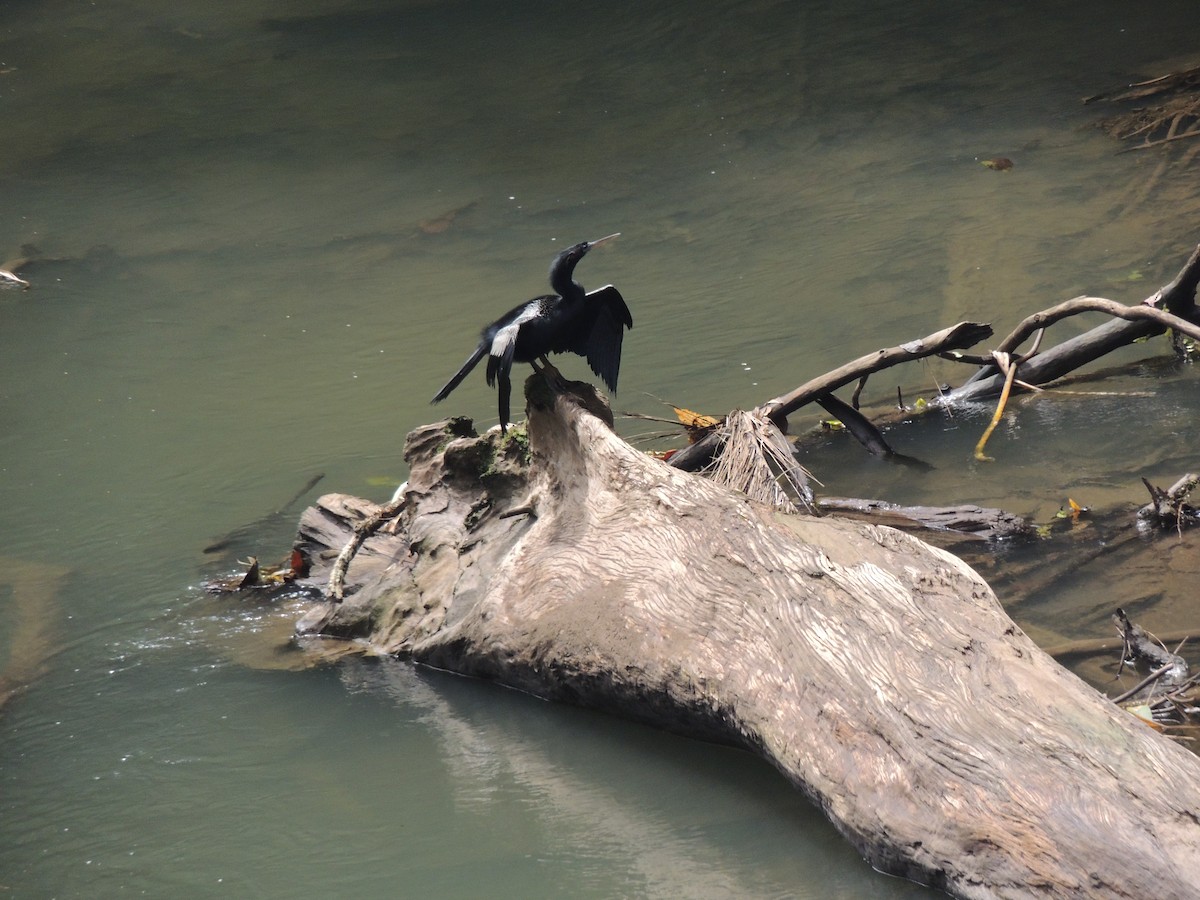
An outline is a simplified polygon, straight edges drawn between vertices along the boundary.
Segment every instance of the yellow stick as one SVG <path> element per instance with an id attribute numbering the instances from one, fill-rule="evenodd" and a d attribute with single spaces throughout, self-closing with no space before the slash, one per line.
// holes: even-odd
<path id="1" fill-rule="evenodd" d="M 1005 372 L 1006 378 L 998 403 L 996 410 L 989 425 L 975 447 L 974 454 L 975 459 L 979 461 L 995 461 L 990 457 L 985 455 L 983 451 L 986 444 L 1002 417 L 1018 367 L 1010 362 L 1009 354 L 996 352 L 992 354 L 999 367 Z"/>

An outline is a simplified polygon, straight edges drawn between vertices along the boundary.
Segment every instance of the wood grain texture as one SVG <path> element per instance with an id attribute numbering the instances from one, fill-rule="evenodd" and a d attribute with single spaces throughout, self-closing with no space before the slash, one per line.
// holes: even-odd
<path id="1" fill-rule="evenodd" d="M 348 601 L 332 612 L 318 607 L 299 627 L 362 636 L 361 651 L 400 656 L 491 679 L 552 699 L 595 707 L 685 734 L 739 745 L 763 756 L 812 799 L 875 867 L 967 897 L 1200 897 L 1200 759 L 1149 730 L 1055 663 L 1012 623 L 984 581 L 960 560 L 897 530 L 841 520 L 784 515 L 634 451 L 567 393 L 530 406 L 528 468 L 493 435 L 451 438 L 442 425 L 411 434 L 406 450 L 413 473 L 397 536 L 371 538 L 372 557 L 350 567 Z M 322 532 L 348 505 L 329 496 L 305 514 L 301 532 L 312 549 L 336 545 L 336 530 Z M 536 514 L 503 517 L 505 509 L 529 504 Z"/>

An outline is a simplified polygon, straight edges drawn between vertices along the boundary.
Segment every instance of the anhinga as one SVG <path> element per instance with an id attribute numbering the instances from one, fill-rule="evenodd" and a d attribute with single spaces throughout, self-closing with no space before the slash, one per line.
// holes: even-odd
<path id="1" fill-rule="evenodd" d="M 511 385 L 510 373 L 513 362 L 528 362 L 538 371 L 537 361 L 550 368 L 547 354 L 572 352 L 586 358 L 590 367 L 612 391 L 616 392 L 624 328 L 632 328 L 632 317 L 623 297 L 611 284 L 588 294 L 573 278 L 573 271 L 580 260 L 593 248 L 616 237 L 620 233 L 576 244 L 560 252 L 551 264 L 549 275 L 550 284 L 556 293 L 539 296 L 516 307 L 483 329 L 479 345 L 458 371 L 432 399 L 433 404 L 443 400 L 457 387 L 484 356 L 488 357 L 486 379 L 489 386 L 497 386 L 501 429 L 505 431 L 509 422 Z"/>

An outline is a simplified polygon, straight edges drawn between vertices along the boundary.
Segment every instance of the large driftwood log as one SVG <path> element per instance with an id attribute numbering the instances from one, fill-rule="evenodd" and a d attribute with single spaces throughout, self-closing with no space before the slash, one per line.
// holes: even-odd
<path id="1" fill-rule="evenodd" d="M 498 681 L 545 697 L 599 708 L 682 733 L 740 745 L 769 760 L 826 812 L 836 827 L 878 868 L 967 897 L 1200 897 L 1200 761 L 1101 697 L 1039 650 L 1006 615 L 986 583 L 960 560 L 895 529 L 780 513 L 634 451 L 571 394 L 552 396 L 530 382 L 529 465 L 522 446 L 493 432 L 476 438 L 458 420 L 412 432 L 405 450 L 412 472 L 394 535 L 374 534 L 351 567 L 343 604 L 319 604 L 298 626 L 298 632 L 359 637 L 346 648 L 403 657 Z M 301 540 L 324 567 L 374 505 L 332 495 L 303 515 Z"/>

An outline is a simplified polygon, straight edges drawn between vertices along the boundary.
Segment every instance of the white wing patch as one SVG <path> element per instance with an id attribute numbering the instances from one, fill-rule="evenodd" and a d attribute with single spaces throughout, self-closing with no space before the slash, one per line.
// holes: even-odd
<path id="1" fill-rule="evenodd" d="M 509 327 L 518 326 L 535 318 L 542 312 L 543 303 L 540 299 L 536 301 L 528 304 L 525 308 Z"/>
<path id="2" fill-rule="evenodd" d="M 498 330 L 493 339 L 490 350 L 490 355 L 496 357 L 502 357 L 506 355 L 506 350 L 511 357 L 511 349 L 514 345 L 521 325 L 536 318 L 541 310 L 541 304 L 536 301 L 527 305 L 525 309 L 508 325 Z"/>
<path id="3" fill-rule="evenodd" d="M 508 350 L 515 344 L 519 328 L 518 322 L 515 322 L 497 331 L 493 339 L 490 350 L 490 355 L 496 357 L 503 357 Z"/>

